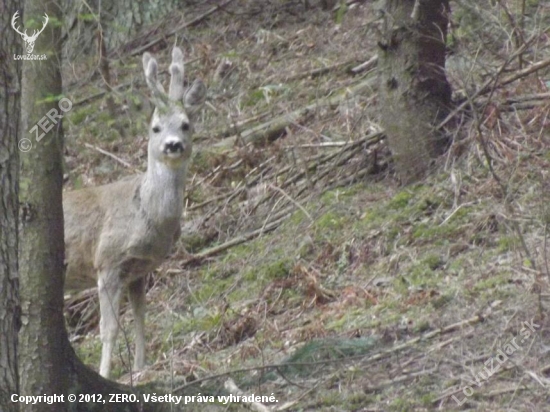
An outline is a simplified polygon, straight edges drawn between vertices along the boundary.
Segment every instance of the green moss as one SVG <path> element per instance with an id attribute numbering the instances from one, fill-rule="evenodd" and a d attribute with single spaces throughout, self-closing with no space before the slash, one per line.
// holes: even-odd
<path id="1" fill-rule="evenodd" d="M 439 282 L 438 272 L 433 269 L 424 261 L 419 262 L 411 265 L 403 276 L 398 277 L 394 282 L 394 286 L 400 293 L 405 294 L 411 289 L 433 287 L 437 286 Z M 431 262 L 429 258 L 427 262 Z"/>
<path id="2" fill-rule="evenodd" d="M 321 202 L 326 205 L 330 205 L 339 204 L 342 200 L 352 198 L 358 194 L 362 192 L 370 190 L 370 187 L 363 184 L 358 184 L 350 186 L 327 191 L 322 194 L 320 198 Z"/>
<path id="3" fill-rule="evenodd" d="M 451 223 L 447 223 L 442 226 L 432 223 L 420 223 L 415 225 L 412 232 L 413 239 L 424 242 L 428 241 L 435 245 L 440 244 L 438 245 L 444 244 L 453 239 L 459 237 L 463 230 L 463 227 L 456 222 Z"/>
<path id="4" fill-rule="evenodd" d="M 358 308 L 349 309 L 345 312 L 343 312 L 339 318 L 331 320 L 326 326 L 327 330 L 333 330 L 339 332 L 345 330 L 349 330 L 367 328 L 372 323 L 371 320 L 365 317 L 365 307 L 356 307 Z"/>
<path id="5" fill-rule="evenodd" d="M 256 105 L 264 100 L 264 91 L 260 89 L 256 89 L 251 92 L 245 99 L 243 103 L 244 108 L 245 107 L 251 107 L 256 106 Z"/>
<path id="6" fill-rule="evenodd" d="M 497 287 L 508 283 L 508 274 L 497 274 L 499 275 L 494 275 L 481 280 L 476 283 L 473 288 L 474 291 L 485 291 L 493 289 Z"/>
<path id="7" fill-rule="evenodd" d="M 412 403 L 410 398 L 405 399 L 401 398 L 396 398 L 388 405 L 388 409 L 389 411 L 393 411 L 406 412 L 414 409 L 414 404 Z"/>
<path id="8" fill-rule="evenodd" d="M 69 118 L 69 121 L 75 125 L 79 125 L 81 123 L 90 115 L 94 113 L 94 109 L 92 105 L 81 108 L 82 109 L 73 110 L 68 114 Z"/>
<path id="9" fill-rule="evenodd" d="M 231 284 L 233 280 L 229 278 L 227 279 L 216 279 L 215 281 L 207 282 L 202 283 L 200 288 L 192 295 L 195 299 L 198 304 L 209 301 L 210 299 L 218 297 L 226 291 Z"/>
<path id="10" fill-rule="evenodd" d="M 453 295 L 449 294 L 445 294 L 440 296 L 432 301 L 431 302 L 432 307 L 437 310 L 442 308 L 448 304 L 453 301 Z"/>
<path id="11" fill-rule="evenodd" d="M 469 263 L 466 256 L 459 256 L 453 260 L 449 263 L 448 268 L 449 273 L 456 275 L 462 275 L 469 266 Z"/>
<path id="12" fill-rule="evenodd" d="M 193 232 L 181 237 L 180 242 L 184 245 L 187 252 L 192 253 L 196 253 L 210 244 L 210 239 L 204 236 L 199 232 Z"/>
<path id="13" fill-rule="evenodd" d="M 498 251 L 502 253 L 510 251 L 515 249 L 517 245 L 518 241 L 516 237 L 512 235 L 507 235 L 509 236 L 504 235 L 499 238 L 497 243 Z"/>
<path id="14" fill-rule="evenodd" d="M 421 396 L 420 399 L 421 404 L 428 408 L 433 408 L 434 401 L 436 398 L 437 397 L 433 394 L 428 393 Z"/>
<path id="15" fill-rule="evenodd" d="M 264 278 L 271 280 L 281 279 L 287 277 L 292 267 L 292 263 L 290 259 L 283 259 L 272 263 L 263 268 Z"/>
<path id="16" fill-rule="evenodd" d="M 388 208 L 394 210 L 400 210 L 406 208 L 409 204 L 409 202 L 413 199 L 414 193 L 408 190 L 403 190 L 395 195 L 388 203 Z"/>
<path id="17" fill-rule="evenodd" d="M 444 262 L 438 254 L 428 254 L 422 259 L 422 263 L 426 265 L 429 269 L 434 270 L 435 270 L 442 266 Z"/>
<path id="18" fill-rule="evenodd" d="M 345 216 L 339 215 L 334 211 L 330 211 L 321 216 L 315 223 L 315 227 L 320 230 L 331 231 L 338 230 L 342 228 L 345 224 L 346 220 Z"/>
<path id="19" fill-rule="evenodd" d="M 97 339 L 87 339 L 83 340 L 81 344 L 77 345 L 73 345 L 76 353 L 80 360 L 82 360 L 85 364 L 90 365 L 99 365 L 101 356 L 101 342 L 98 335 Z"/>
<path id="20" fill-rule="evenodd" d="M 358 410 L 361 410 L 368 402 L 370 397 L 363 392 L 354 392 L 346 397 L 348 403 L 350 407 L 353 407 L 353 410 L 357 410 L 356 408 L 360 408 Z"/>
<path id="21" fill-rule="evenodd" d="M 414 332 L 420 334 L 430 330 L 431 328 L 430 322 L 426 320 L 425 320 L 417 323 L 413 328 Z"/>

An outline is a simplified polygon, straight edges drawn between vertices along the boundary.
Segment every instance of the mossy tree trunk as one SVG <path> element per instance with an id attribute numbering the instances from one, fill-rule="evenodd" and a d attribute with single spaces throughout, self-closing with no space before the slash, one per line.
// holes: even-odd
<path id="1" fill-rule="evenodd" d="M 19 410 L 18 404 L 11 401 L 11 395 L 19 392 L 17 360 L 17 338 L 20 322 L 19 288 L 17 255 L 18 247 L 18 180 L 19 160 L 17 144 L 19 135 L 20 89 L 21 67 L 20 62 L 13 59 L 13 53 L 22 47 L 21 37 L 12 30 L 4 30 L 0 40 L 0 103 L 2 107 L 0 111 L 0 411 L 14 412 Z M 0 26 L 9 27 L 11 18 L 17 10 L 21 10 L 21 2 L 17 0 L 5 0 L 0 16 Z"/>
<path id="2" fill-rule="evenodd" d="M 26 0 L 24 21 L 32 20 L 41 22 L 44 13 L 49 15 L 49 23 L 36 40 L 34 54 L 46 54 L 47 60 L 29 60 L 23 62 L 21 108 L 21 131 L 31 149 L 20 156 L 20 238 L 19 259 L 21 282 L 22 327 L 20 337 L 19 363 L 21 378 L 21 391 L 23 395 L 62 394 L 70 384 L 64 367 L 67 357 L 66 334 L 63 316 L 63 279 L 64 257 L 63 222 L 61 198 L 62 184 L 62 174 L 61 161 L 63 136 L 60 122 L 54 123 L 44 116 L 53 109 L 60 113 L 57 99 L 51 96 L 61 95 L 60 54 L 60 31 L 59 22 L 61 17 L 60 10 L 55 1 Z M 65 405 L 38 403 L 26 406 L 26 411 L 65 411 Z M 50 131 L 40 139 L 40 135 L 51 127 Z"/>
<path id="3" fill-rule="evenodd" d="M 47 54 L 47 60 L 37 61 L 24 61 L 22 73 L 21 116 L 20 131 L 31 140 L 32 149 L 20 155 L 20 185 L 19 266 L 21 281 L 22 326 L 20 336 L 19 362 L 21 395 L 59 394 L 65 396 L 65 402 L 49 404 L 42 402 L 25 406 L 25 411 L 53 412 L 70 411 L 126 412 L 171 410 L 169 403 L 157 404 L 139 402 L 109 403 L 109 394 L 131 394 L 133 390 L 104 379 L 80 362 L 69 342 L 63 315 L 64 249 L 62 194 L 62 167 L 63 137 L 61 120 L 54 122 L 46 116 L 50 111 L 70 107 L 67 103 L 61 104 L 59 97 L 62 93 L 61 68 L 61 26 L 54 23 L 61 21 L 61 10 L 56 0 L 26 0 L 24 20 L 33 19 L 40 22 L 40 17 L 47 13 L 52 21 L 37 39 L 34 54 Z M 102 395 L 105 402 L 73 403 L 67 401 L 68 394 Z M 47 131 L 38 142 L 34 133 L 28 134 L 38 124 L 38 133 L 43 134 L 42 127 Z"/>
<path id="4" fill-rule="evenodd" d="M 380 97 L 381 122 L 385 130 L 399 176 L 404 183 L 410 183 L 424 176 L 434 158 L 443 152 L 446 146 L 446 140 L 434 127 L 448 112 L 450 106 L 451 90 L 445 74 L 445 43 L 450 9 L 448 0 L 386 0 L 383 37 L 379 44 L 381 50 L 379 55 Z"/>

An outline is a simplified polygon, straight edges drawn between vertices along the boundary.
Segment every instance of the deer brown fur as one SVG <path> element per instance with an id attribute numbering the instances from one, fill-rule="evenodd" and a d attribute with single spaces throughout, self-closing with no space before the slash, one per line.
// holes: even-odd
<path id="1" fill-rule="evenodd" d="M 191 152 L 192 119 L 204 102 L 207 88 L 197 79 L 189 89 L 185 90 L 183 80 L 184 75 L 183 52 L 177 47 L 172 50 L 171 78 L 169 92 L 165 93 L 157 77 L 157 62 L 148 52 L 143 55 L 143 65 L 146 79 L 155 108 L 149 127 L 148 160 L 146 173 L 126 178 L 111 184 L 69 192 L 65 195 L 64 202 L 66 258 L 67 262 L 66 290 L 80 289 L 97 280 L 100 305 L 100 332 L 102 347 L 100 374 L 105 377 L 110 377 L 111 357 L 119 329 L 119 309 L 123 292 L 127 290 L 134 318 L 136 334 L 135 345 L 134 370 L 143 369 L 145 362 L 145 276 L 158 267 L 170 252 L 181 232 L 180 223 L 183 207 L 186 169 Z"/>

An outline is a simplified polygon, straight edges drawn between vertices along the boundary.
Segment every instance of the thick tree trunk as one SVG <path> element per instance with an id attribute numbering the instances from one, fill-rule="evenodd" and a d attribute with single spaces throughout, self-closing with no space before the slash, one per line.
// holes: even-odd
<path id="1" fill-rule="evenodd" d="M 17 144 L 19 135 L 20 89 L 21 69 L 20 62 L 13 59 L 13 52 L 21 49 L 21 37 L 12 30 L 4 30 L 0 40 L 0 112 L 0 411 L 14 412 L 19 410 L 18 404 L 11 401 L 11 395 L 19 393 L 17 359 L 17 337 L 20 324 L 19 288 L 17 255 L 18 249 L 18 180 L 19 160 Z M 19 0 L 6 0 L 3 5 L 0 15 L 0 26 L 9 27 L 11 18 L 16 11 L 22 9 Z"/>
<path id="2" fill-rule="evenodd" d="M 63 223 L 61 196 L 62 190 L 62 175 L 61 160 L 63 141 L 61 122 L 55 123 L 45 116 L 51 109 L 61 113 L 58 102 L 48 97 L 61 94 L 60 57 L 60 27 L 49 23 L 37 39 L 34 54 L 46 54 L 47 60 L 29 60 L 23 62 L 21 108 L 21 125 L 22 135 L 28 138 L 33 148 L 20 155 L 20 217 L 20 251 L 19 258 L 21 281 L 21 300 L 23 324 L 20 336 L 20 357 L 21 391 L 23 395 L 62 394 L 70 383 L 64 367 L 67 357 L 65 348 L 67 340 L 63 316 L 63 280 L 64 258 Z M 26 0 L 24 20 L 42 21 L 44 13 L 48 14 L 50 21 L 62 20 L 60 10 L 56 1 Z M 38 403 L 26 406 L 26 411 L 66 411 L 65 404 Z M 40 135 L 51 127 L 50 131 L 40 139 Z"/>
<path id="3" fill-rule="evenodd" d="M 78 60 L 80 56 L 96 52 L 94 40 L 97 37 L 95 33 L 100 29 L 103 41 L 108 52 L 129 41 L 142 27 L 147 26 L 174 12 L 180 11 L 183 2 L 179 0 L 165 0 L 143 1 L 126 0 L 106 1 L 92 0 L 85 2 L 81 1 L 65 0 L 63 4 L 66 24 L 65 56 L 69 61 Z"/>
<path id="4" fill-rule="evenodd" d="M 451 89 L 445 75 L 445 43 L 447 31 L 449 7 L 449 0 L 387 0 L 384 21 L 384 37 L 379 44 L 381 51 L 378 65 L 380 79 L 381 119 L 396 166 L 397 172 L 404 183 L 409 183 L 422 177 L 428 169 L 433 158 L 442 153 L 446 146 L 446 140 L 434 129 L 434 125 L 448 113 L 451 96 Z"/>

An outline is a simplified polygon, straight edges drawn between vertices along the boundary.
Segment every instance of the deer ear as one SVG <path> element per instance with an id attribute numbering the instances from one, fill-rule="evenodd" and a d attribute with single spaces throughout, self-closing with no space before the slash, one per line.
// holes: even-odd
<path id="1" fill-rule="evenodd" d="M 196 79 L 191 87 L 186 91 L 184 99 L 184 105 L 186 110 L 192 115 L 198 112 L 204 103 L 206 99 L 206 87 L 202 80 Z"/>
<path id="2" fill-rule="evenodd" d="M 167 97 L 162 86 L 158 80 L 157 71 L 158 73 L 158 65 L 156 59 L 146 52 L 142 58 L 146 81 L 148 87 L 151 91 L 153 96 L 153 102 L 157 107 L 162 106 L 167 104 Z"/>

